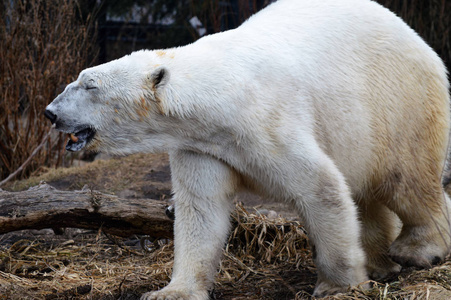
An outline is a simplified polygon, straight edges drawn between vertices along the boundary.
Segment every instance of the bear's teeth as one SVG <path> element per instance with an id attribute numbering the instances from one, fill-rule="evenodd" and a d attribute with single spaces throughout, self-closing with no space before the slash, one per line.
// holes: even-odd
<path id="1" fill-rule="evenodd" d="M 78 137 L 73 134 L 71 134 L 69 135 L 71 140 L 75 143 L 78 142 Z"/>

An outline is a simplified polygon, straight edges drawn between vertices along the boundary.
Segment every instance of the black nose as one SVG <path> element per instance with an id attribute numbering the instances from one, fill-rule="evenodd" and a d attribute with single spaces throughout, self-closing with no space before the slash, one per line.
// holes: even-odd
<path id="1" fill-rule="evenodd" d="M 57 116 L 55 114 L 48 110 L 45 110 L 45 114 L 44 112 L 45 117 L 49 119 L 53 125 L 56 122 L 57 118 Z"/>

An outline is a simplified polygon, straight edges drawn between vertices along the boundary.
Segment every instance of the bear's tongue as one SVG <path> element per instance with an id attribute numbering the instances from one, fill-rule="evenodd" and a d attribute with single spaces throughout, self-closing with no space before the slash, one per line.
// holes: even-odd
<path id="1" fill-rule="evenodd" d="M 90 139 L 92 134 L 92 130 L 88 128 L 73 134 L 69 134 L 69 138 L 68 142 L 66 146 L 66 150 L 71 151 L 73 152 L 82 150 L 86 145 Z"/>

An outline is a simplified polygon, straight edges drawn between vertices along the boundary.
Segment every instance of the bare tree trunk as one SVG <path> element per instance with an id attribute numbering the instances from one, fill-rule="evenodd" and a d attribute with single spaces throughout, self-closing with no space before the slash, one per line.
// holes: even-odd
<path id="1" fill-rule="evenodd" d="M 146 199 L 121 199 L 115 196 L 85 189 L 78 191 L 60 191 L 46 184 L 42 184 L 26 191 L 20 192 L 8 192 L 0 189 L 0 234 L 23 229 L 36 229 L 66 227 L 97 229 L 101 227 L 104 232 L 124 237 L 136 234 L 144 234 L 159 238 L 171 238 L 173 234 L 173 221 L 166 216 L 165 211 L 168 202 Z"/>

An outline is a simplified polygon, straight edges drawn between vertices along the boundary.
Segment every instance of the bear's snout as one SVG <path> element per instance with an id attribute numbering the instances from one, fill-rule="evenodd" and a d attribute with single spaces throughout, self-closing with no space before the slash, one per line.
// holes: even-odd
<path id="1" fill-rule="evenodd" d="M 58 118 L 58 116 L 48 108 L 44 112 L 45 117 L 49 119 L 51 123 L 55 125 L 57 130 L 67 133 L 69 138 L 66 146 L 66 150 L 71 151 L 78 151 L 82 149 L 91 142 L 95 135 L 96 131 L 92 125 L 88 124 L 79 124 L 70 119 L 68 120 L 63 117 Z"/>

